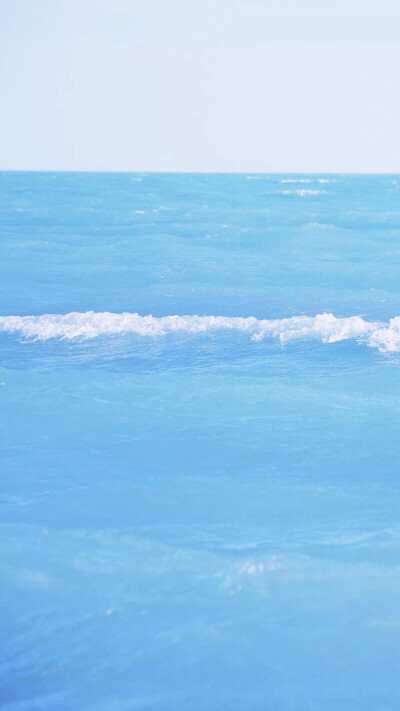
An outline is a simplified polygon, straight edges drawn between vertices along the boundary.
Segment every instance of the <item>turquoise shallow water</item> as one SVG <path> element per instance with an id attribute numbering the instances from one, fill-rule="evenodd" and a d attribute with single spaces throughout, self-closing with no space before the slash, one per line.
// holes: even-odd
<path id="1" fill-rule="evenodd" d="M 1 602 L 0 699 L 6 711 L 56 710 L 263 711 L 396 711 L 399 707 L 400 582 L 399 461 L 400 370 L 400 176 L 193 175 L 1 173 L 0 178 L 1 527 L 0 546 Z"/>

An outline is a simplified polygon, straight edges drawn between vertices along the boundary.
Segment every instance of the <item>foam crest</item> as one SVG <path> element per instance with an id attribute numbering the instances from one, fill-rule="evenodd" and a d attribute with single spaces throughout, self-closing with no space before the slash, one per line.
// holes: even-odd
<path id="1" fill-rule="evenodd" d="M 284 179 L 280 180 L 281 184 L 303 184 L 308 183 L 308 184 L 313 182 L 312 179 L 307 178 L 307 179 L 297 179 L 289 178 L 291 179 L 286 178 L 288 179 Z"/>
<path id="2" fill-rule="evenodd" d="M 391 319 L 390 320 L 388 326 L 382 326 L 374 330 L 369 337 L 369 345 L 377 348 L 382 352 L 400 352 L 400 317 L 396 317 Z"/>
<path id="3" fill-rule="evenodd" d="M 248 335 L 252 340 L 259 341 L 269 337 L 277 339 L 283 344 L 296 340 L 314 340 L 326 343 L 332 343 L 352 339 L 362 342 L 383 352 L 400 352 L 400 317 L 392 318 L 388 323 L 370 322 L 359 316 L 337 318 L 333 314 L 325 313 L 314 316 L 294 316 L 282 319 L 258 319 L 252 316 L 246 317 L 205 316 L 193 315 L 172 315 L 158 318 L 151 315 L 142 316 L 136 313 L 98 313 L 91 311 L 85 313 L 73 312 L 64 315 L 56 314 L 45 314 L 37 316 L 0 316 L 0 333 L 16 334 L 22 338 L 45 341 L 51 339 L 93 339 L 100 336 L 135 334 L 142 337 L 160 337 L 173 333 L 200 334 L 219 332 L 241 332 Z"/>
<path id="4" fill-rule="evenodd" d="M 279 180 L 281 184 L 306 184 L 318 182 L 320 184 L 328 184 L 332 182 L 337 182 L 334 180 L 321 178 L 319 179 L 301 178 L 303 179 L 286 178 L 286 179 Z"/>
<path id="5" fill-rule="evenodd" d="M 325 192 L 321 190 L 307 189 L 298 189 L 294 190 L 283 190 L 283 194 L 288 195 L 294 194 L 303 197 L 309 195 L 319 195 L 324 193 Z"/>

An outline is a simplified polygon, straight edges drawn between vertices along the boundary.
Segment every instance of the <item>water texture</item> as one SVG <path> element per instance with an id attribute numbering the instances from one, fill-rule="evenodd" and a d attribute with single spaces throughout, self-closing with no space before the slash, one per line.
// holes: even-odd
<path id="1" fill-rule="evenodd" d="M 400 522 L 399 518 L 400 316 L 400 176 L 327 175 L 224 175 L 0 173 L 0 502 L 0 708 L 9 711 L 393 711 L 400 707 Z"/>

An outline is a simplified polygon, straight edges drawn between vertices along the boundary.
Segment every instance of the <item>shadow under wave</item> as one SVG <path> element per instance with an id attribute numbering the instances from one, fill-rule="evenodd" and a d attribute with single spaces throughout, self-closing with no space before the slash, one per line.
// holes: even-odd
<path id="1" fill-rule="evenodd" d="M 226 333 L 188 334 L 167 334 L 160 338 L 146 338 L 133 334 L 100 336 L 94 339 L 57 340 L 45 341 L 26 339 L 7 334 L 1 334 L 0 345 L 2 367 L 10 369 L 30 369 L 43 372 L 66 369 L 106 370 L 112 372 L 135 372 L 140 373 L 171 372 L 203 372 L 211 370 L 222 373 L 261 375 L 310 372 L 315 370 L 326 375 L 349 372 L 355 368 L 359 369 L 387 366 L 399 367 L 400 363 L 400 353 L 382 353 L 352 339 L 327 344 L 312 340 L 297 340 L 282 345 L 277 339 L 269 338 L 259 341 L 250 340 L 247 334 L 230 332 Z"/>

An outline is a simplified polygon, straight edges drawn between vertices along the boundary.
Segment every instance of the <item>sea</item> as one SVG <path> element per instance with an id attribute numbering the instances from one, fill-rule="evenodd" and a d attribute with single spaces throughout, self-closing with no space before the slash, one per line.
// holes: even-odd
<path id="1" fill-rule="evenodd" d="M 0 494 L 0 706 L 3 711 L 398 711 L 400 706 L 400 175 L 45 173 L 0 173 Z"/>

